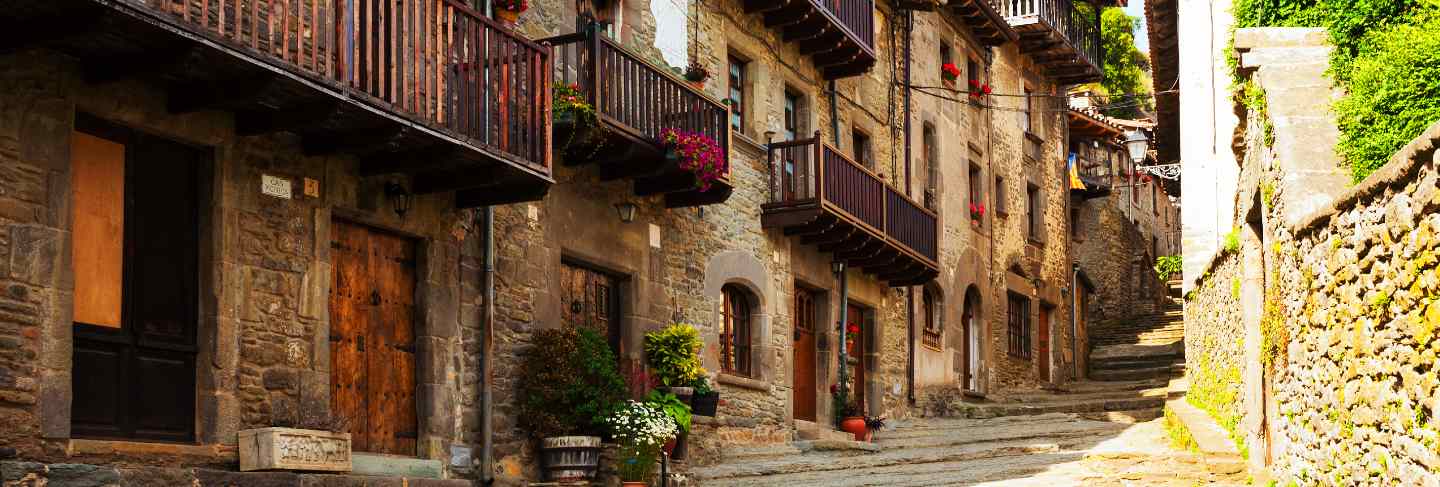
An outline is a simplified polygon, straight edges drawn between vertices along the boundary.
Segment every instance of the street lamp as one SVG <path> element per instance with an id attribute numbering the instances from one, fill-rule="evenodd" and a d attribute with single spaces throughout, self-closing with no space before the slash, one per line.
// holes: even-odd
<path id="1" fill-rule="evenodd" d="M 634 221 L 636 216 L 637 206 L 636 204 L 627 201 L 625 202 L 617 203 L 614 205 L 620 219 L 623 223 L 629 223 Z"/>
<path id="2" fill-rule="evenodd" d="M 1132 160 L 1138 165 L 1142 163 L 1146 156 L 1150 140 L 1143 131 L 1137 129 L 1127 133 L 1124 144 Z"/>

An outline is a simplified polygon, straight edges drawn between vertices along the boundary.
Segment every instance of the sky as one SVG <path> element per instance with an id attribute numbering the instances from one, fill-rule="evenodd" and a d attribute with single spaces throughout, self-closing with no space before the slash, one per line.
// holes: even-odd
<path id="1" fill-rule="evenodd" d="M 1148 40 L 1148 35 L 1146 31 L 1144 10 L 1145 0 L 1130 0 L 1124 10 L 1128 14 L 1141 20 L 1135 33 L 1135 42 L 1138 49 L 1143 52 L 1148 53 L 1149 49 Z"/>

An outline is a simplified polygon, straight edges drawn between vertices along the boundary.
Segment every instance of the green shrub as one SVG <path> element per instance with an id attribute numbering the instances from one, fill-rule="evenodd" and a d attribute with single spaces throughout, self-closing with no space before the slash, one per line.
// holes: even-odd
<path id="1" fill-rule="evenodd" d="M 1171 276 L 1182 272 L 1182 258 L 1178 255 L 1162 256 L 1158 258 L 1155 266 L 1155 270 L 1160 280 L 1167 280 Z"/>
<path id="2" fill-rule="evenodd" d="M 683 402 L 674 393 L 652 390 L 648 395 L 645 402 L 649 405 L 665 412 L 676 424 L 681 432 L 689 432 L 692 422 L 692 412 L 691 407 Z"/>
<path id="3" fill-rule="evenodd" d="M 677 323 L 658 331 L 646 333 L 643 343 L 647 364 L 656 380 L 666 387 L 688 387 L 707 375 L 700 362 L 699 353 L 704 346 L 695 327 L 687 324 Z"/>
<path id="4" fill-rule="evenodd" d="M 605 339 L 593 330 L 567 328 L 541 331 L 535 334 L 531 346 L 522 353 L 518 389 L 520 425 L 539 438 L 580 434 L 598 436 L 604 432 L 603 419 L 617 404 L 622 402 L 627 390 L 624 382 L 616 367 L 617 360 Z"/>
<path id="5" fill-rule="evenodd" d="M 1238 252 L 1240 247 L 1239 232 L 1239 227 L 1234 227 L 1231 232 L 1226 234 L 1223 246 L 1223 251 L 1232 253 L 1234 252 Z"/>
<path id="6" fill-rule="evenodd" d="M 1360 181 L 1387 162 L 1391 155 L 1440 118 L 1440 15 L 1424 14 L 1415 23 L 1400 25 L 1372 34 L 1361 49 L 1361 55 L 1356 58 L 1349 76 L 1348 95 L 1336 103 L 1335 110 L 1341 134 L 1337 148 L 1355 181 Z"/>

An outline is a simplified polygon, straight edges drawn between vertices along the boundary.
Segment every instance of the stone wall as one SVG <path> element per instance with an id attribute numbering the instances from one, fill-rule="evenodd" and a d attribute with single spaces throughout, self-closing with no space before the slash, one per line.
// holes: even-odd
<path id="1" fill-rule="evenodd" d="M 1248 343 L 1244 328 L 1237 325 L 1242 322 L 1239 294 L 1242 286 L 1238 256 L 1233 251 L 1221 255 L 1202 282 L 1187 295 L 1184 309 L 1186 373 L 1189 384 L 1186 400 L 1208 413 L 1231 434 L 1231 438 L 1244 450 L 1245 439 L 1239 428 L 1244 410 L 1242 388 L 1244 384 L 1242 376 L 1246 366 L 1245 347 L 1254 347 L 1255 343 Z"/>
<path id="2" fill-rule="evenodd" d="M 1123 322 L 1147 315 L 1161 309 L 1168 291 L 1154 272 L 1155 260 L 1150 253 L 1151 237 L 1128 216 L 1124 207 L 1126 199 L 1123 193 L 1114 192 L 1107 196 L 1078 203 L 1078 236 L 1074 239 L 1075 251 L 1080 268 L 1096 287 L 1088 311 L 1089 330 L 1092 334 L 1103 331 L 1106 323 Z"/>

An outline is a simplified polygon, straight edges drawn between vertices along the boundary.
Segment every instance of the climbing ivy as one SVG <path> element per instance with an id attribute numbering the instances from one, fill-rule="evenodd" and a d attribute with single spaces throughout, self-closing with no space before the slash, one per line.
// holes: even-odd
<path id="1" fill-rule="evenodd" d="M 1169 256 L 1161 256 L 1157 258 L 1155 270 L 1159 279 L 1163 281 L 1169 279 L 1170 276 L 1180 273 L 1182 270 L 1182 257 L 1179 255 L 1173 255 Z"/>

